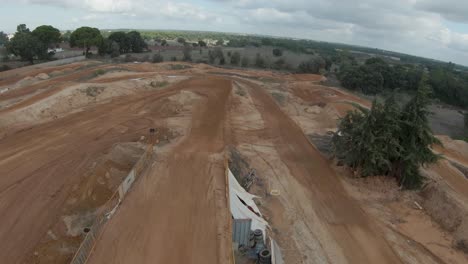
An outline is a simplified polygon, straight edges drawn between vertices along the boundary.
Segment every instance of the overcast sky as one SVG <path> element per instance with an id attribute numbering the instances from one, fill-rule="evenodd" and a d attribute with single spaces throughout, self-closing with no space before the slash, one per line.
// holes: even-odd
<path id="1" fill-rule="evenodd" d="M 24 23 L 32 29 L 39 25 L 49 24 L 63 30 L 70 29 L 85 25 L 101 28 L 169 29 L 204 30 L 228 32 L 250 33 L 303 38 L 360 45 L 391 50 L 468 65 L 468 0 L 304 0 L 176 0 L 170 1 L 148 0 L 0 0 L 0 31 L 14 32 L 18 23 Z"/>

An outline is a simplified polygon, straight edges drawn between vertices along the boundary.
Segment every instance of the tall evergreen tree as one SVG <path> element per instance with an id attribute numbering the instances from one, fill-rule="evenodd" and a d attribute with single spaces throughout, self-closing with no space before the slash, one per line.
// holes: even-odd
<path id="1" fill-rule="evenodd" d="M 350 167 L 361 170 L 361 176 L 382 175 L 394 176 L 404 188 L 416 188 L 420 186 L 423 179 L 419 172 L 419 166 L 436 161 L 438 157 L 430 149 L 431 145 L 440 143 L 433 135 L 430 129 L 427 117 L 429 113 L 428 108 L 430 91 L 426 83 L 426 79 L 422 78 L 416 96 L 401 110 L 392 94 L 383 104 L 374 101 L 370 110 L 361 109 L 350 112 L 340 121 L 337 132 L 333 138 L 333 147 L 338 158 L 342 160 Z"/>
<path id="2" fill-rule="evenodd" d="M 428 109 L 429 103 L 430 89 L 427 83 L 427 77 L 423 76 L 420 81 L 416 96 L 404 106 L 402 117 L 402 130 L 400 134 L 400 141 L 404 151 L 397 162 L 393 173 L 397 178 L 401 185 L 410 188 L 416 188 L 420 186 L 422 182 L 422 177 L 419 173 L 419 166 L 435 162 L 439 156 L 433 153 L 430 147 L 435 144 L 442 144 L 439 140 L 433 136 L 427 117 L 430 113 Z"/>

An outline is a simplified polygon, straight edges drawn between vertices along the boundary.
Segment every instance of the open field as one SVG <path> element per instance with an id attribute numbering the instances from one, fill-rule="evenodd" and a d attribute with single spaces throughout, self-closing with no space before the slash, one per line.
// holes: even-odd
<path id="1" fill-rule="evenodd" d="M 224 165 L 237 166 L 232 155 L 234 151 L 247 167 L 257 170 L 258 180 L 249 190 L 260 198 L 256 202 L 269 224 L 268 233 L 279 243 L 286 263 L 467 263 L 468 241 L 468 181 L 463 168 L 468 168 L 468 143 L 441 136 L 446 146 L 434 149 L 447 158 L 423 170 L 430 181 L 422 192 L 400 191 L 394 180 L 380 177 L 364 179 L 354 177 L 353 172 L 327 159 L 327 136 L 336 129 L 337 120 L 357 104 L 368 107 L 369 102 L 340 89 L 321 85 L 322 76 L 285 74 L 266 71 L 217 68 L 203 64 L 173 63 L 129 63 L 111 64 L 100 61 L 87 60 L 60 65 L 39 65 L 0 73 L 0 233 L 0 259 L 6 263 L 69 263 L 83 240 L 86 228 L 92 226 L 98 214 L 148 146 L 150 127 L 157 130 L 153 158 L 99 235 L 86 263 L 233 263 L 231 240 L 231 219 Z M 274 188 L 280 195 L 270 195 Z M 451 215 L 452 223 L 444 218 Z"/>

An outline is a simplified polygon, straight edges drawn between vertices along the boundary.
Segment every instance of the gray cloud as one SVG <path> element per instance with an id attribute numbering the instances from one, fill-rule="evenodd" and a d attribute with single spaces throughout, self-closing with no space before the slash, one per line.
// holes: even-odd
<path id="1" fill-rule="evenodd" d="M 446 0 L 442 1 L 438 0 L 419 0 L 416 4 L 416 8 L 430 12 L 432 12 L 440 15 L 446 19 L 456 22 L 468 23 L 468 2 L 461 0 L 462 1 L 456 0 Z"/>
<path id="2" fill-rule="evenodd" d="M 357 1 L 339 0 L 205 0 L 196 5 L 187 0 L 164 1 L 160 0 L 84 0 L 80 1 L 66 0 L 18 0 L 26 3 L 75 8 L 89 12 L 81 17 L 76 18 L 76 24 L 80 21 L 96 21 L 97 25 L 103 25 L 104 21 L 115 24 L 118 20 L 132 23 L 127 26 L 138 28 L 142 20 L 150 26 L 151 19 L 160 22 L 153 27 L 175 28 L 202 29 L 268 34 L 281 36 L 300 37 L 370 46 L 448 60 L 454 60 L 468 65 L 468 34 L 455 32 L 447 26 L 446 20 L 468 23 L 468 2 L 464 0 L 361 0 Z M 0 2 L 15 2 L 12 0 L 0 0 Z"/>

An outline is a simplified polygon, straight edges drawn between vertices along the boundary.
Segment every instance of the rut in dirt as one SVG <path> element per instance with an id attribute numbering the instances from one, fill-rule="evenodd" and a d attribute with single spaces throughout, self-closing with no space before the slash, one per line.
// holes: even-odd
<path id="1" fill-rule="evenodd" d="M 230 227 L 230 215 L 226 191 L 224 148 L 225 144 L 224 123 L 226 116 L 227 103 L 232 87 L 231 81 L 219 78 L 193 78 L 178 85 L 186 90 L 197 93 L 202 99 L 195 105 L 190 132 L 178 145 L 158 162 L 137 182 L 117 213 L 108 223 L 88 263 L 205 263 L 212 264 L 232 262 Z"/>
<path id="2" fill-rule="evenodd" d="M 345 191 L 338 177 L 332 170 L 327 161 L 308 140 L 302 131 L 294 121 L 284 113 L 274 101 L 270 94 L 260 86 L 244 80 L 235 79 L 247 87 L 256 107 L 265 123 L 265 129 L 261 131 L 262 137 L 270 139 L 274 142 L 275 148 L 293 176 L 305 187 L 311 191 L 310 205 L 325 225 L 340 248 L 345 258 L 351 263 L 401 263 L 400 259 L 390 246 L 383 236 L 383 232 L 373 223 L 371 219 L 362 209 Z M 337 252 L 326 252 L 330 255 L 337 254 Z"/>

